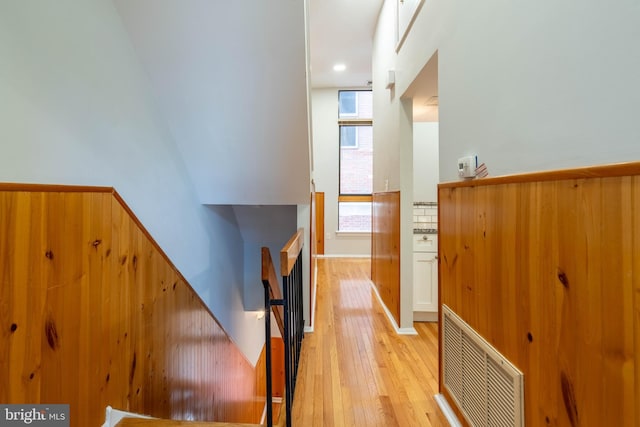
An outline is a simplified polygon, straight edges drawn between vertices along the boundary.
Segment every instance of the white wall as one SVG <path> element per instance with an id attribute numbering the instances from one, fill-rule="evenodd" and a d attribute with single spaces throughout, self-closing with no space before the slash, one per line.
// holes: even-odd
<path id="1" fill-rule="evenodd" d="M 261 259 L 261 247 L 268 247 L 275 267 L 280 278 L 279 267 L 280 263 L 279 253 L 282 248 L 297 230 L 297 206 L 261 205 L 234 205 L 233 209 L 242 235 L 244 252 L 244 276 L 243 298 L 245 310 L 256 311 L 264 309 L 264 288 L 261 281 L 262 264 Z"/>
<path id="2" fill-rule="evenodd" d="M 312 294 L 311 290 L 310 275 L 311 269 L 313 266 L 311 263 L 311 256 L 310 225 L 311 217 L 310 204 L 305 205 L 297 205 L 297 229 L 304 228 L 304 244 L 302 252 L 303 260 L 303 294 L 302 298 L 303 302 L 303 316 L 305 323 L 305 327 L 311 325 L 311 313 L 310 311 Z"/>
<path id="3" fill-rule="evenodd" d="M 411 99 L 403 99 L 400 104 L 401 108 L 399 117 L 398 130 L 399 149 L 401 169 L 399 178 L 400 188 L 400 316 L 400 328 L 414 332 L 413 325 L 413 223 L 414 182 L 413 161 L 414 154 L 413 149 L 413 104 Z"/>
<path id="4" fill-rule="evenodd" d="M 396 52 L 396 0 L 385 0 L 374 37 L 373 58 L 374 126 L 374 191 L 382 191 L 387 180 L 391 189 L 408 190 L 402 181 L 403 169 L 411 166 L 399 160 L 406 148 L 403 108 L 399 99 L 435 52 L 438 52 L 439 138 L 440 181 L 457 180 L 456 161 L 462 155 L 477 154 L 480 162 L 486 162 L 491 176 L 538 170 L 581 166 L 640 159 L 640 124 L 638 120 L 640 92 L 637 77 L 640 73 L 640 57 L 637 53 L 637 44 L 640 39 L 640 5 L 636 0 L 595 1 L 544 0 L 526 3 L 495 0 L 480 3 L 431 0 L 422 7 L 402 47 Z M 396 78 L 395 89 L 385 89 L 385 74 L 393 68 Z M 401 277 L 403 313 L 406 290 L 411 287 L 406 274 Z M 401 264 L 411 263 L 410 252 L 403 250 Z"/>
<path id="5" fill-rule="evenodd" d="M 145 73 L 141 70 L 120 18 L 111 1 L 60 0 L 55 2 L 0 1 L 0 181 L 114 186 L 182 273 L 198 292 L 249 359 L 255 363 L 263 342 L 263 328 L 255 327 L 256 319 L 244 312 L 242 301 L 242 240 L 233 210 L 229 207 L 205 207 L 200 204 L 170 133 L 156 110 Z"/>
<path id="6" fill-rule="evenodd" d="M 439 175 L 438 122 L 413 122 L 413 165 L 414 179 L 413 200 L 424 202 L 437 202 L 437 185 L 439 181 Z"/>
<path id="7" fill-rule="evenodd" d="M 371 250 L 370 233 L 338 233 L 338 203 L 339 179 L 338 175 L 339 161 L 339 135 L 337 121 L 338 117 L 338 89 L 316 89 L 312 91 L 312 109 L 314 164 L 314 178 L 316 185 L 316 191 L 325 193 L 325 255 L 361 255 L 370 256 Z"/>
<path id="8" fill-rule="evenodd" d="M 389 138 L 398 105 L 389 99 L 389 91 L 382 88 L 380 73 L 390 66 L 395 66 L 397 95 L 401 95 L 436 50 L 439 58 L 440 176 L 443 181 L 457 179 L 455 167 L 457 157 L 474 152 L 486 164 L 491 175 L 580 166 L 640 159 L 638 108 L 640 64 L 637 45 L 640 35 L 640 5 L 635 0 L 616 0 L 609 2 L 590 0 L 581 2 L 545 0 L 529 3 L 490 0 L 482 3 L 433 0 L 424 4 L 404 44 L 397 55 L 388 46 L 394 36 L 391 27 L 394 1 L 387 0 L 380 18 L 374 44 L 374 98 L 379 106 L 373 117 L 385 116 L 390 120 L 383 133 L 374 133 L 374 138 Z M 389 157 L 385 146 L 381 160 L 393 175 L 397 175 L 396 163 Z"/>
<path id="9" fill-rule="evenodd" d="M 166 119 L 186 164 L 202 204 L 270 204 L 291 205 L 308 202 L 310 177 L 306 77 L 304 1 L 276 0 L 261 2 L 250 0 L 214 1 L 136 0 L 113 0 L 122 18 L 136 52 L 152 84 L 158 108 Z"/>
<path id="10" fill-rule="evenodd" d="M 372 57 L 373 97 L 373 115 L 374 119 L 373 134 L 374 153 L 373 164 L 373 191 L 377 192 L 389 190 L 395 191 L 400 189 L 400 158 L 398 121 L 401 107 L 398 101 L 400 93 L 397 92 L 398 83 L 391 89 L 386 89 L 386 82 L 389 70 L 395 70 L 396 81 L 402 78 L 403 70 L 396 70 L 396 56 L 395 52 L 396 16 L 395 1 L 386 0 L 381 10 L 374 38 Z"/>

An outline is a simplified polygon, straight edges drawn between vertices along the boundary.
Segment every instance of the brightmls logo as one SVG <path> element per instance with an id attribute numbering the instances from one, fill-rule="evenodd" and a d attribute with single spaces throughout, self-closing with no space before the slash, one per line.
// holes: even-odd
<path id="1" fill-rule="evenodd" d="M 30 425 L 41 427 L 69 427 L 69 405 L 64 404 L 40 405 L 14 405 L 0 405 L 0 427 L 10 427 Z"/>

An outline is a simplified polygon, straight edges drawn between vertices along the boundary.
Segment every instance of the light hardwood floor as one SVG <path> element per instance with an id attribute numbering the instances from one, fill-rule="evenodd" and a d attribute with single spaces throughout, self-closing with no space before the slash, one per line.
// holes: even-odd
<path id="1" fill-rule="evenodd" d="M 392 328 L 369 283 L 371 261 L 362 259 L 319 259 L 317 309 L 314 334 L 306 334 L 304 338 L 293 407 L 292 422 L 296 426 L 448 426 L 433 397 L 438 389 L 437 324 L 415 323 L 419 336 L 399 336 Z"/>

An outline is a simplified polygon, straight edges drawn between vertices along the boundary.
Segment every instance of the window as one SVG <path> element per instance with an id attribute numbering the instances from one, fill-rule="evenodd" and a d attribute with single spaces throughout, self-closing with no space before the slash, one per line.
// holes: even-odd
<path id="1" fill-rule="evenodd" d="M 357 126 L 340 126 L 340 148 L 358 148 L 357 133 Z"/>
<path id="2" fill-rule="evenodd" d="M 339 189 L 338 208 L 339 222 L 338 227 L 340 231 L 361 232 L 371 232 L 371 208 L 373 151 L 372 124 L 372 96 L 371 91 L 339 91 L 339 112 L 338 116 L 339 136 Z"/>
<path id="3" fill-rule="evenodd" d="M 357 136 L 355 140 L 355 145 L 347 146 L 341 144 L 340 151 L 340 172 L 339 181 L 340 189 L 339 194 L 342 196 L 360 196 L 364 195 L 371 196 L 372 190 L 372 162 L 373 158 L 372 143 L 372 125 L 363 126 L 355 126 L 341 127 L 341 132 L 347 128 L 354 130 L 353 134 Z"/>
<path id="4" fill-rule="evenodd" d="M 371 216 L 372 204 L 370 200 L 369 202 L 338 202 L 339 216 L 339 230 L 343 232 L 371 232 Z"/>
<path id="5" fill-rule="evenodd" d="M 357 108 L 357 92 L 353 91 L 339 91 L 339 118 L 357 116 L 358 109 Z"/>

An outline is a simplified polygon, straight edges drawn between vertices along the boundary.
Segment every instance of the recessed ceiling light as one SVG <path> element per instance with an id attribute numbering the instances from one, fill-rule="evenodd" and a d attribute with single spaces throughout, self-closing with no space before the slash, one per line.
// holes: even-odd
<path id="1" fill-rule="evenodd" d="M 334 71 L 339 72 L 346 70 L 346 65 L 341 63 L 333 65 L 333 69 Z"/>

